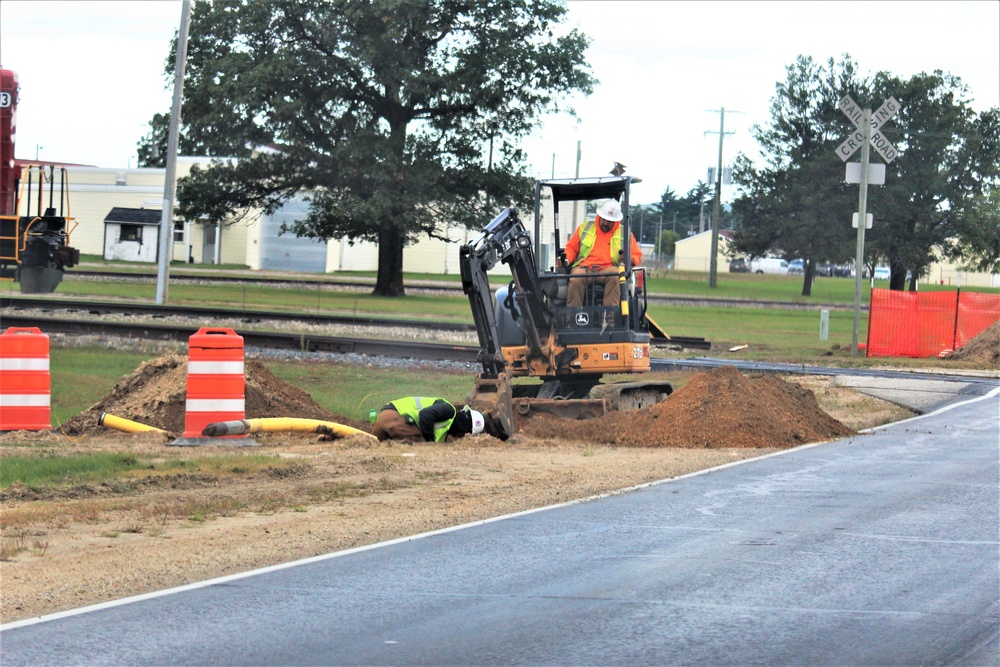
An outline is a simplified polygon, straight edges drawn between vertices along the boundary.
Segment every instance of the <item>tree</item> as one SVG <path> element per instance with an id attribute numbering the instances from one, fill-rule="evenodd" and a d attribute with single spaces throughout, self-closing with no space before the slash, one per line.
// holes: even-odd
<path id="1" fill-rule="evenodd" d="M 757 257 L 772 253 L 789 259 L 800 258 L 804 260 L 802 296 L 810 296 L 817 263 L 822 260 L 840 262 L 851 257 L 853 230 L 847 222 L 857 203 L 857 191 L 843 184 L 843 166 L 834 151 L 852 126 L 839 110 L 838 101 L 847 93 L 857 101 L 865 84 L 857 77 L 855 65 L 847 55 L 837 64 L 832 58 L 824 65 L 817 64 L 811 57 L 801 56 L 786 69 L 786 81 L 778 83 L 771 104 L 771 119 L 768 127 L 754 126 L 752 131 L 760 146 L 764 164 L 760 168 L 746 155 L 737 156 L 733 176 L 744 192 L 734 201 L 733 210 L 741 218 L 741 229 L 734 234 L 732 247 L 735 252 Z"/>
<path id="2" fill-rule="evenodd" d="M 138 166 L 143 167 L 165 167 L 168 148 L 170 118 L 172 114 L 168 113 L 156 113 L 149 122 L 150 131 L 141 138 L 137 145 Z M 178 147 L 179 153 L 183 155 L 242 157 L 251 155 L 248 147 L 237 147 L 229 144 L 211 145 L 193 136 L 192 128 L 186 126 L 179 135 Z"/>
<path id="3" fill-rule="evenodd" d="M 960 221 L 962 231 L 948 246 L 948 254 L 951 258 L 962 262 L 961 267 L 966 270 L 1000 274 L 1000 188 L 993 187 L 987 194 L 977 197 Z"/>
<path id="4" fill-rule="evenodd" d="M 917 277 L 924 275 L 940 249 L 952 249 L 952 256 L 976 258 L 981 243 L 989 243 L 989 229 L 980 229 L 981 215 L 989 216 L 988 189 L 996 186 L 1000 172 L 1000 110 L 994 108 L 978 116 L 969 107 L 968 90 L 958 77 L 937 71 L 932 74 L 920 73 L 904 81 L 881 71 L 874 78 L 875 100 L 893 96 L 899 101 L 900 110 L 883 130 L 899 151 L 899 157 L 892 163 L 885 187 L 869 193 L 870 208 L 878 220 L 867 239 L 873 252 L 886 258 L 890 267 L 890 289 L 904 290 L 908 271 L 911 275 L 910 289 L 914 289 Z M 981 266 L 989 266 L 988 253 L 980 256 L 986 260 Z"/>
<path id="5" fill-rule="evenodd" d="M 681 207 L 683 214 L 678 216 L 678 220 L 683 220 L 688 230 L 692 231 L 697 229 L 701 232 L 706 220 L 711 214 L 714 189 L 711 185 L 699 180 L 688 192 L 682 200 Z"/>
<path id="6" fill-rule="evenodd" d="M 660 214 L 657 205 L 653 204 L 630 204 L 631 224 L 631 231 L 636 238 L 638 243 L 646 244 L 655 242 L 660 219 Z"/>
<path id="7" fill-rule="evenodd" d="M 680 240 L 680 235 L 670 230 L 664 230 L 660 233 L 659 246 L 659 257 L 675 255 L 676 246 L 676 242 Z"/>
<path id="8" fill-rule="evenodd" d="M 380 250 L 375 295 L 402 296 L 403 247 L 423 234 L 438 236 L 441 221 L 480 228 L 503 206 L 530 202 L 531 182 L 524 176 L 523 155 L 516 143 L 569 93 L 591 92 L 594 81 L 583 58 L 588 40 L 576 30 L 554 35 L 567 9 L 553 0 L 526 3 L 497 0 L 358 1 L 354 0 L 204 0 L 193 5 L 182 118 L 191 138 L 217 150 L 271 147 L 243 159 L 195 169 L 178 184 L 179 213 L 190 219 L 231 220 L 232 213 L 257 208 L 269 213 L 291 194 L 309 192 L 310 213 L 290 229 L 299 236 L 376 242 Z"/>

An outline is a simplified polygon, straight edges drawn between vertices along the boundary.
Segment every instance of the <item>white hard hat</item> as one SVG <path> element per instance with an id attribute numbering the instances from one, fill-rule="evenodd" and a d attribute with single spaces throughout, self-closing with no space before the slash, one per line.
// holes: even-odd
<path id="1" fill-rule="evenodd" d="M 597 215 L 603 219 L 614 222 L 622 220 L 623 216 L 620 204 L 617 200 L 612 199 L 608 199 L 599 206 L 596 211 Z"/>
<path id="2" fill-rule="evenodd" d="M 472 429 L 471 434 L 477 434 L 483 432 L 485 425 L 485 419 L 482 413 L 474 409 L 470 409 L 470 412 L 472 420 Z"/>

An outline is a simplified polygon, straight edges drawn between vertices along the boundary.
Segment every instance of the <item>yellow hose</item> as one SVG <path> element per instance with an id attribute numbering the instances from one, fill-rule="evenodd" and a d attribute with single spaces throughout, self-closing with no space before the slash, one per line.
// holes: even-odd
<path id="1" fill-rule="evenodd" d="M 338 423 L 319 420 L 299 418 L 256 418 L 258 419 L 236 420 L 210 423 L 202 431 L 202 436 L 215 437 L 250 434 L 262 432 L 297 432 L 318 433 L 340 437 L 345 437 L 355 435 L 364 435 L 368 437 L 377 439 L 371 433 Z"/>
<path id="2" fill-rule="evenodd" d="M 146 432 L 157 432 L 166 435 L 172 435 L 167 431 L 154 427 L 111 415 L 107 413 L 102 413 L 99 419 L 99 425 L 125 432 L 131 433 Z"/>

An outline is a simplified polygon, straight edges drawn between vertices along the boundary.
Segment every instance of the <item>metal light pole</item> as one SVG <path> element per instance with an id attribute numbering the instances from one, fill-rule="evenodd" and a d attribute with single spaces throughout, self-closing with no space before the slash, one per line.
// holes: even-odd
<path id="1" fill-rule="evenodd" d="M 191 4 L 190 0 L 182 0 L 182 12 L 176 54 L 173 99 L 168 138 L 168 152 L 166 158 L 166 168 L 162 214 L 160 228 L 156 302 L 161 305 L 165 303 L 167 298 L 167 285 L 170 259 L 168 255 L 172 244 L 173 236 L 173 210 L 176 191 L 176 168 L 184 74 L 186 59 Z"/>

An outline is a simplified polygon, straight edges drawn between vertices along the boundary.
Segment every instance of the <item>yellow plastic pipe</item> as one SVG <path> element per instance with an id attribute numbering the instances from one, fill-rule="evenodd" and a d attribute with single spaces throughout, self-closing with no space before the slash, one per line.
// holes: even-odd
<path id="1" fill-rule="evenodd" d="M 257 419 L 237 420 L 211 423 L 204 427 L 201 435 L 209 437 L 219 437 L 231 435 L 242 435 L 263 432 L 297 432 L 318 433 L 343 437 L 355 435 L 364 435 L 371 438 L 377 439 L 373 434 L 352 427 L 337 423 L 319 420 L 299 418 L 255 418 Z"/>
<path id="2" fill-rule="evenodd" d="M 107 413 L 102 413 L 99 419 L 99 425 L 125 432 L 133 433 L 144 432 L 157 432 L 166 435 L 173 435 L 166 431 L 158 428 L 115 416 Z"/>

